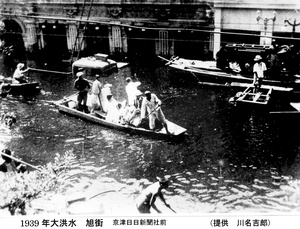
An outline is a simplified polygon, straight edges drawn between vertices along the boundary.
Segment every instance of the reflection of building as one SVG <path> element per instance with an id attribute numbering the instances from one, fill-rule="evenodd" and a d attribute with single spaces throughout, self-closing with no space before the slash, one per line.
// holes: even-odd
<path id="1" fill-rule="evenodd" d="M 156 1 L 152 0 L 146 1 L 104 1 L 89 1 L 83 0 L 67 5 L 58 0 L 48 1 L 19 1 L 1 0 L 1 11 L 0 18 L 6 25 L 7 31 L 14 35 L 18 34 L 21 39 L 26 50 L 33 52 L 37 50 L 44 50 L 51 56 L 64 58 L 65 53 L 77 52 L 82 49 L 85 54 L 91 54 L 99 52 L 124 56 L 128 54 L 134 54 L 138 58 L 160 55 L 166 56 L 177 55 L 192 58 L 198 58 L 203 51 L 203 47 L 207 45 L 215 54 L 219 49 L 221 42 L 227 43 L 270 44 L 273 36 L 291 37 L 291 32 L 282 30 L 285 20 L 296 18 L 299 14 L 293 10 L 299 7 L 298 0 L 291 0 L 287 3 L 283 0 L 247 0 L 231 1 L 225 0 L 197 1 Z M 299 28 L 295 28 L 292 35 L 297 38 Z M 20 42 L 20 39 L 8 39 L 12 42 Z"/>

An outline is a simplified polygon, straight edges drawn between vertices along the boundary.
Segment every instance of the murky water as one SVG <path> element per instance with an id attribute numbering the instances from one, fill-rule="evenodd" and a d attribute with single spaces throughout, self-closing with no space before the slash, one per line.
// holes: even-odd
<path id="1" fill-rule="evenodd" d="M 178 212 L 193 212 L 199 210 L 198 203 L 206 204 L 209 212 L 225 212 L 250 211 L 271 212 L 276 211 L 289 212 L 300 208 L 294 198 L 297 189 L 293 186 L 300 176 L 299 148 L 300 144 L 299 120 L 287 118 L 276 119 L 265 112 L 257 110 L 244 110 L 231 106 L 227 100 L 233 95 L 231 90 L 219 88 L 202 88 L 194 84 L 184 84 L 176 81 L 167 67 L 143 67 L 137 69 L 137 77 L 142 83 L 142 91 L 149 89 L 157 94 L 162 100 L 168 98 L 162 108 L 168 119 L 188 129 L 189 136 L 182 142 L 175 143 L 155 140 L 139 136 L 130 135 L 86 122 L 57 112 L 52 102 L 74 92 L 73 85 L 74 80 L 71 76 L 36 72 L 30 72 L 30 77 L 41 82 L 43 93 L 34 100 L 25 102 L 20 97 L 8 97 L 0 101 L 1 112 L 14 112 L 17 116 L 17 123 L 10 130 L 1 125 L 1 147 L 7 147 L 14 151 L 17 156 L 34 165 L 45 164 L 53 160 L 56 153 L 63 153 L 70 150 L 76 154 L 80 171 L 74 171 L 92 182 L 99 176 L 113 178 L 120 182 L 125 182 L 131 179 L 139 181 L 145 179 L 151 182 L 155 181 L 156 176 L 171 175 L 172 184 L 166 192 L 167 198 L 180 201 Z M 132 75 L 132 67 L 128 66 L 102 80 L 114 85 L 112 92 L 119 101 L 125 99 L 125 78 Z"/>

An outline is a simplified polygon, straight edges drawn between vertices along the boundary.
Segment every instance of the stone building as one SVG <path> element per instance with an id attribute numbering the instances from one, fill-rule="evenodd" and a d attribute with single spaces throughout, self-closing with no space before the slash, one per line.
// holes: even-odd
<path id="1" fill-rule="evenodd" d="M 178 0 L 77 0 L 1 0 L 0 20 L 5 23 L 5 32 L 0 36 L 5 45 L 14 45 L 16 50 L 25 50 L 32 53 L 44 51 L 50 58 L 67 59 L 70 55 L 89 55 L 99 52 L 122 57 L 130 55 L 139 58 L 146 58 L 157 55 L 168 57 L 175 55 L 191 58 L 201 59 L 204 47 L 208 47 L 215 54 L 219 49 L 221 43 L 242 43 L 266 45 L 271 43 L 273 38 L 291 43 L 298 42 L 300 26 L 300 3 L 296 0 L 287 1 L 282 0 L 211 0 L 207 1 L 193 0 L 182 1 Z"/>

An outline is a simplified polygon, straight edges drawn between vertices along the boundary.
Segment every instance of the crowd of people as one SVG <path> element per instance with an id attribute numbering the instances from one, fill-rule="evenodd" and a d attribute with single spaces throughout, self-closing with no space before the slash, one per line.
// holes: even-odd
<path id="1" fill-rule="evenodd" d="M 74 87 L 78 90 L 77 101 L 77 109 L 82 112 L 94 114 L 100 112 L 104 115 L 106 120 L 110 122 L 136 126 L 136 127 L 141 126 L 142 123 L 148 122 L 147 128 L 154 131 L 158 131 L 162 128 L 155 123 L 157 119 L 165 129 L 167 134 L 171 134 L 168 128 L 167 122 L 161 107 L 162 101 L 153 93 L 148 90 L 143 93 L 137 88 L 142 84 L 138 81 L 135 81 L 130 77 L 125 78 L 126 84 L 125 88 L 127 99 L 121 102 L 117 101 L 114 97 L 111 91 L 112 84 L 103 84 L 100 80 L 100 76 L 96 74 L 92 86 L 84 77 L 84 71 L 80 71 L 76 74 L 77 78 L 74 83 Z M 90 109 L 87 104 L 88 96 L 91 96 Z"/>

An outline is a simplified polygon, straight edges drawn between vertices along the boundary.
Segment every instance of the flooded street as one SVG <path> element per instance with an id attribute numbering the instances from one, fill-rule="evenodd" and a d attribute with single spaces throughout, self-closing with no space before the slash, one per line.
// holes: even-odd
<path id="1" fill-rule="evenodd" d="M 98 184 L 101 179 L 113 179 L 120 184 L 140 187 L 132 190 L 130 198 L 133 199 L 143 187 L 156 180 L 157 176 L 169 175 L 172 183 L 165 193 L 168 201 L 178 213 L 259 212 L 288 212 L 299 211 L 299 189 L 297 185 L 300 175 L 300 133 L 298 129 L 300 122 L 295 119 L 276 119 L 265 112 L 258 110 L 240 109 L 229 104 L 228 99 L 234 94 L 227 88 L 201 87 L 193 82 L 193 76 L 186 80 L 191 82 L 184 84 L 176 79 L 166 66 L 135 66 L 136 77 L 142 82 L 141 91 L 151 90 L 162 100 L 166 99 L 162 107 L 167 119 L 187 129 L 189 135 L 181 142 L 167 142 L 129 134 L 110 129 L 59 113 L 52 102 L 76 92 L 73 87 L 74 78 L 70 75 L 51 74 L 29 71 L 29 77 L 40 82 L 43 93 L 31 101 L 24 101 L 18 97 L 8 97 L 0 100 L 0 112 L 14 112 L 17 117 L 17 124 L 10 129 L 1 126 L 0 146 L 9 148 L 25 161 L 34 165 L 44 165 L 52 161 L 57 153 L 62 154 L 70 150 L 77 156 L 77 167 L 69 174 L 77 177 L 75 189 L 86 189 L 90 186 Z M 125 100 L 125 77 L 132 76 L 133 66 L 128 65 L 100 81 L 113 84 L 112 92 L 118 101 Z M 130 204 L 130 200 L 124 200 L 124 206 Z M 35 64 L 29 61 L 29 67 Z"/>

